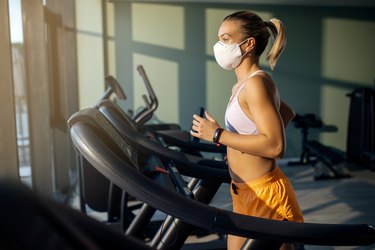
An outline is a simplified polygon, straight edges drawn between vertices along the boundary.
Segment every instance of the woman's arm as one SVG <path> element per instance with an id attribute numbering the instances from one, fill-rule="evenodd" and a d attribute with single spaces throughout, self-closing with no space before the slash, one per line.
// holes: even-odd
<path id="1" fill-rule="evenodd" d="M 250 110 L 253 120 L 257 126 L 260 135 L 243 135 L 230 132 L 225 130 L 221 135 L 219 143 L 248 154 L 269 158 L 281 158 L 285 149 L 285 138 L 282 120 L 275 104 L 273 95 L 268 89 L 264 80 L 260 77 L 252 77 L 250 84 L 246 84 L 242 91 L 242 94 Z M 192 135 L 211 142 L 215 129 L 218 127 L 214 120 L 205 119 L 195 115 L 192 128 L 198 132 L 191 132 Z"/>
<path id="2" fill-rule="evenodd" d="M 289 106 L 282 100 L 281 99 L 280 107 L 279 111 L 284 124 L 284 127 L 287 127 L 288 124 L 295 116 L 296 115 L 293 109 Z"/>

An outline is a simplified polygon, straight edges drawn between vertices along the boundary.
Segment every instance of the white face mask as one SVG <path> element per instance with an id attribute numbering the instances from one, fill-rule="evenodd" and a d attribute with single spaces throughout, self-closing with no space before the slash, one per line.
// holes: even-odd
<path id="1" fill-rule="evenodd" d="M 246 53 L 246 51 L 243 56 L 240 47 L 243 43 L 247 41 L 249 39 L 245 39 L 245 40 L 238 44 L 225 44 L 220 41 L 219 41 L 213 46 L 215 58 L 217 62 L 223 69 L 230 70 L 234 69 L 239 66 L 241 62 L 243 57 Z"/>

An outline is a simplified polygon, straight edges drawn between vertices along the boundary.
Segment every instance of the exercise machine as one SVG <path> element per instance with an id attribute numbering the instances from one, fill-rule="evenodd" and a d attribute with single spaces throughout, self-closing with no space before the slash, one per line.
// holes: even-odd
<path id="1" fill-rule="evenodd" d="M 123 138 L 123 136 L 110 126 L 104 117 L 97 119 L 102 114 L 94 109 L 86 109 L 73 115 L 69 121 L 71 137 L 74 144 L 78 151 L 101 173 L 120 188 L 138 199 L 143 201 L 152 207 L 172 216 L 177 219 L 172 220 L 171 225 L 155 247 L 157 249 L 181 249 L 187 225 L 203 228 L 209 231 L 235 235 L 255 239 L 247 245 L 247 249 L 278 249 L 281 243 L 298 243 L 310 245 L 326 245 L 347 246 L 370 245 L 375 243 L 375 231 L 373 227 L 368 225 L 350 225 L 303 223 L 271 220 L 238 214 L 207 205 L 199 201 L 194 193 L 193 198 L 175 191 L 174 192 L 156 183 L 142 173 L 141 169 L 130 165 L 124 158 L 132 159 L 134 150 L 129 140 Z M 181 239 L 175 238 L 182 235 Z M 178 172 L 173 172 L 178 176 Z"/>
<path id="2" fill-rule="evenodd" d="M 226 166 L 220 165 L 218 161 L 209 161 L 201 159 L 203 161 L 191 162 L 192 158 L 199 159 L 192 156 L 188 158 L 185 154 L 164 147 L 158 143 L 149 139 L 142 134 L 138 134 L 129 127 L 127 131 L 123 131 L 120 138 L 116 135 L 115 126 L 107 121 L 107 119 L 96 109 L 86 109 L 78 116 L 74 116 L 69 119 L 69 126 L 83 119 L 92 121 L 103 126 L 109 131 L 107 135 L 101 133 L 97 130 L 97 135 L 107 141 L 108 135 L 113 137 L 117 142 L 117 145 L 128 153 L 132 155 L 131 159 L 139 159 L 139 165 L 131 164 L 136 168 L 154 181 L 165 186 L 167 182 L 162 182 L 156 179 L 162 174 L 167 172 L 171 174 L 182 171 L 181 173 L 192 178 L 189 182 L 189 188 L 180 177 L 173 178 L 174 183 L 177 183 L 178 190 L 184 191 L 194 187 L 194 198 L 200 201 L 208 204 L 213 198 L 220 186 L 222 182 L 229 182 L 230 178 Z M 146 227 L 146 224 L 155 212 L 155 208 L 145 204 L 141 209 L 137 216 L 127 229 L 126 233 L 139 236 Z M 193 229 L 190 225 L 184 224 L 178 224 L 178 229 L 185 228 L 183 231 L 178 233 L 178 239 L 175 244 L 182 244 Z M 121 138 L 126 141 L 138 142 L 136 146 L 131 148 L 120 142 Z M 162 228 L 176 227 L 176 224 L 169 219 L 167 222 L 162 223 Z M 151 245 L 156 245 L 160 243 L 159 237 L 163 233 L 156 233 Z M 154 161 L 154 164 L 150 163 L 150 158 L 155 160 L 154 156 L 162 156 L 166 163 L 162 162 Z M 123 204 L 122 210 L 126 210 L 127 204 Z M 121 129 L 125 130 L 127 128 L 122 125 Z M 167 166 L 168 169 L 161 167 L 163 165 Z M 128 137 L 123 137 L 126 132 Z M 138 149 L 145 149 L 142 152 Z M 124 154 L 120 156 L 124 159 Z"/>
<path id="3" fill-rule="evenodd" d="M 358 88 L 347 94 L 350 99 L 350 103 L 348 124 L 347 145 L 347 161 L 370 169 L 375 170 L 375 99 L 375 93 L 374 89 L 368 88 Z"/>
<path id="4" fill-rule="evenodd" d="M 331 125 L 324 125 L 322 121 L 313 114 L 297 115 L 292 121 L 297 129 L 301 129 L 302 137 L 302 152 L 299 161 L 293 162 L 288 162 L 288 166 L 301 165 L 313 165 L 315 172 L 315 180 L 338 178 L 348 178 L 352 176 L 345 172 L 345 161 L 346 163 L 345 155 L 335 148 L 324 145 L 318 141 L 308 139 L 308 135 L 309 129 L 316 129 L 320 132 L 336 132 L 338 127 Z"/>
<path id="5" fill-rule="evenodd" d="M 181 130 L 181 127 L 177 124 L 173 123 L 161 124 L 148 123 L 153 116 L 158 107 L 159 101 L 157 96 L 142 65 L 138 65 L 137 70 L 144 84 L 147 94 L 142 95 L 145 105 L 142 109 L 135 114 L 130 115 L 126 112 L 122 111 L 122 115 L 127 116 L 130 123 L 140 131 L 146 132 L 151 131 L 157 136 L 164 146 L 176 148 L 176 147 L 183 152 L 199 156 L 202 156 L 201 152 L 207 152 L 221 154 L 226 154 L 226 147 L 222 145 L 218 147 L 214 144 L 210 143 L 201 143 L 198 138 L 192 137 L 188 131 Z M 200 106 L 197 114 L 204 116 L 204 108 Z M 119 83 L 117 88 L 120 87 Z"/>
<path id="6" fill-rule="evenodd" d="M 116 186 L 105 178 L 83 157 L 78 153 L 80 181 L 79 183 L 80 191 L 80 206 L 82 212 L 87 213 L 86 206 L 97 212 L 107 212 L 107 218 L 106 223 L 113 225 L 125 231 L 134 217 L 136 210 L 140 209 L 144 204 L 135 201 L 125 192 L 120 191 Z M 130 116 L 119 107 L 116 100 L 125 100 L 126 96 L 117 80 L 111 76 L 106 77 L 106 81 L 108 86 L 104 94 L 94 107 L 100 110 L 105 106 L 112 106 L 121 114 L 122 118 L 126 120 L 126 124 L 136 131 L 141 131 L 144 133 L 149 130 L 143 123 L 149 120 L 157 106 L 157 98 L 142 67 L 138 66 L 139 71 L 149 92 L 149 97 L 144 96 L 143 98 L 148 105 L 133 117 Z M 187 145 L 186 147 L 194 148 L 194 150 L 208 150 L 215 147 L 211 144 L 186 141 L 181 141 L 175 137 L 166 135 L 167 145 L 171 145 L 167 138 L 172 138 L 181 148 Z M 149 164 L 149 159 L 145 157 L 140 159 L 144 165 Z M 176 126 L 169 126 L 168 129 L 175 129 L 169 131 L 178 131 Z M 158 135 L 159 142 L 163 141 L 166 147 L 166 142 L 161 139 L 163 137 Z M 128 203 L 128 207 L 120 207 L 123 202 Z M 200 158 L 194 158 L 195 162 L 201 160 Z M 163 131 L 167 128 L 163 125 Z M 116 98 L 114 101 L 112 97 L 113 96 Z M 147 229 L 152 231 L 152 228 Z M 152 129 L 156 134 L 156 131 Z M 182 159 L 180 156 L 178 159 Z"/>

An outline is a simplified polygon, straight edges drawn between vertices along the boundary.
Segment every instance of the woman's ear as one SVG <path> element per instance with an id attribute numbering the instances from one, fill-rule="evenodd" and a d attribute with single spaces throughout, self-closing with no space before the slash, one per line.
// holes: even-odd
<path id="1" fill-rule="evenodd" d="M 250 37 L 247 42 L 246 44 L 247 46 L 246 51 L 249 52 L 253 50 L 254 50 L 255 46 L 255 44 L 256 42 L 254 37 Z"/>

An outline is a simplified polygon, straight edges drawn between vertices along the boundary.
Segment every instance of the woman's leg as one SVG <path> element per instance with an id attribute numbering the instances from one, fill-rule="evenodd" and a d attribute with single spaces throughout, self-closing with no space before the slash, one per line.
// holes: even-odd
<path id="1" fill-rule="evenodd" d="M 280 250 L 294 250 L 294 248 L 293 244 L 285 243 L 281 246 Z"/>
<path id="2" fill-rule="evenodd" d="M 227 238 L 227 249 L 230 250 L 240 250 L 243 245 L 247 239 L 242 237 L 232 235 L 228 235 Z"/>

